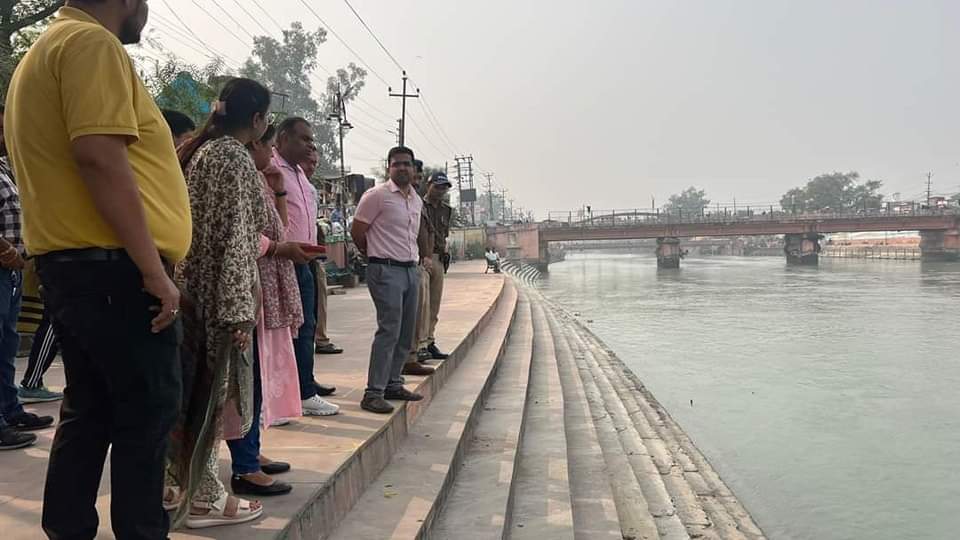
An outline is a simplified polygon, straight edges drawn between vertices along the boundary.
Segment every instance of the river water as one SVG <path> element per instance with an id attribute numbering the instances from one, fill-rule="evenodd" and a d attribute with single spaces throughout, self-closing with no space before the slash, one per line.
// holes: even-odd
<path id="1" fill-rule="evenodd" d="M 652 254 L 594 253 L 568 255 L 568 260 L 553 265 L 541 284 L 543 293 L 579 315 L 635 372 L 698 445 L 771 539 L 960 539 L 960 264 L 925 264 L 902 261 L 821 260 L 820 268 L 790 268 L 778 257 L 685 259 L 679 271 L 658 271 Z"/>

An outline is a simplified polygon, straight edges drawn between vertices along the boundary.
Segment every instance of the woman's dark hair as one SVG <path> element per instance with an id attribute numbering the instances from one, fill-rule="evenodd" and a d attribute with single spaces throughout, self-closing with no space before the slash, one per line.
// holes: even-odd
<path id="1" fill-rule="evenodd" d="M 214 108 L 202 129 L 179 148 L 178 157 L 182 168 L 186 168 L 196 151 L 206 142 L 236 130 L 251 127 L 255 113 L 266 115 L 270 105 L 270 92 L 260 82 L 245 78 L 234 78 L 227 82 L 221 91 Z"/>
<path id="2" fill-rule="evenodd" d="M 165 109 L 161 111 L 163 116 L 171 130 L 174 137 L 178 137 L 196 129 L 195 123 L 185 114 L 175 110 Z"/>
<path id="3" fill-rule="evenodd" d="M 263 135 L 259 140 L 260 143 L 265 143 L 275 136 L 277 132 L 276 126 L 272 124 L 269 124 Z M 246 145 L 249 151 L 253 149 L 253 142 L 251 142 Z"/>

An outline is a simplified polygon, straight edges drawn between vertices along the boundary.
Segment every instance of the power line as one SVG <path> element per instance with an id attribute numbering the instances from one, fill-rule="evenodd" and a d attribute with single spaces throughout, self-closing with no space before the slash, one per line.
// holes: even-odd
<path id="1" fill-rule="evenodd" d="M 380 114 L 385 118 L 389 119 L 390 123 L 393 121 L 393 117 L 391 114 L 387 113 L 380 109 L 375 106 L 360 96 L 359 95 L 355 98 L 365 104 L 373 110 Z"/>
<path id="2" fill-rule="evenodd" d="M 306 7 L 321 24 L 325 26 L 327 30 L 337 38 L 344 46 L 349 51 L 372 73 L 385 85 L 389 87 L 389 83 L 375 70 L 353 49 L 345 41 L 330 25 L 326 23 L 312 7 L 304 0 L 300 0 L 300 3 Z"/>
<path id="3" fill-rule="evenodd" d="M 414 126 L 417 130 L 423 136 L 427 143 L 431 145 L 442 156 L 448 153 L 442 150 L 433 142 L 411 116 L 409 119 Z"/>
<path id="4" fill-rule="evenodd" d="M 211 19 L 239 42 L 245 46 L 248 44 L 245 41 L 232 31 L 217 18 L 208 11 L 195 0 L 191 0 L 193 4 L 197 7 Z"/>
<path id="5" fill-rule="evenodd" d="M 442 132 L 438 127 L 436 123 L 432 120 L 427 109 L 424 107 L 421 101 L 421 107 L 428 124 L 430 127 L 439 137 L 440 142 L 444 144 L 449 150 L 453 155 L 458 153 L 455 148 L 444 136 Z"/>
<path id="6" fill-rule="evenodd" d="M 353 6 L 350 4 L 349 0 L 344 0 L 344 2 L 354 14 L 363 26 L 387 55 L 402 72 L 404 69 L 394 56 L 393 56 L 363 19 Z"/>
<path id="7" fill-rule="evenodd" d="M 180 16 L 169 4 L 167 0 L 161 0 L 166 7 L 186 30 L 199 42 L 210 52 L 215 55 L 222 56 L 217 53 L 211 48 L 207 45 L 203 41 L 186 23 Z"/>
<path id="8" fill-rule="evenodd" d="M 164 28 L 158 28 L 156 29 L 174 42 L 179 44 L 194 52 L 203 56 L 210 60 L 218 60 L 224 63 L 225 66 L 231 69 L 239 69 L 239 65 L 236 60 L 224 55 L 218 51 L 212 49 L 210 55 L 197 47 L 179 39 Z M 164 52 L 168 53 L 190 64 L 190 62 L 184 58 L 177 55 L 171 51 L 164 49 Z"/>
<path id="9" fill-rule="evenodd" d="M 422 105 L 433 119 L 441 135 L 451 147 L 451 149 L 455 150 L 457 146 L 448 135 L 444 129 L 437 116 L 434 112 L 432 108 L 425 97 L 421 101 Z"/>
<path id="10" fill-rule="evenodd" d="M 217 0 L 211 0 L 217 8 L 221 11 L 232 21 L 237 25 L 240 30 L 247 34 L 248 37 L 252 40 L 255 36 L 251 33 L 225 9 L 222 6 Z"/>
<path id="11" fill-rule="evenodd" d="M 181 44 L 202 55 L 212 59 L 226 59 L 238 65 L 236 60 L 210 47 L 190 34 L 181 30 L 173 23 L 162 17 L 160 13 L 154 13 L 155 18 L 153 22 L 157 27 L 155 29 L 165 34 L 176 42 Z M 197 46 L 207 49 L 211 54 L 205 53 L 198 49 Z M 191 42 L 181 41 L 178 36 Z"/>
<path id="12" fill-rule="evenodd" d="M 253 3 L 266 15 L 268 19 L 282 31 L 284 30 L 284 27 L 277 22 L 270 14 L 260 3 L 258 0 L 252 0 Z"/>
<path id="13" fill-rule="evenodd" d="M 270 36 L 270 31 L 266 29 L 266 27 L 261 24 L 260 20 L 255 17 L 237 0 L 231 0 L 252 20 L 261 28 L 266 36 Z"/>

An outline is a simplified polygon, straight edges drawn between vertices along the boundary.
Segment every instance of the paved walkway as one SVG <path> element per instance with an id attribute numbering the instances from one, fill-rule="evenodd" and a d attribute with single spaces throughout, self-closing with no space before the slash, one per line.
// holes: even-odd
<path id="1" fill-rule="evenodd" d="M 264 499 L 266 516 L 253 524 L 192 531 L 179 531 L 170 537 L 176 539 L 235 538 L 264 538 L 281 529 L 295 512 L 304 505 L 329 476 L 370 437 L 386 423 L 387 417 L 362 411 L 359 406 L 365 384 L 370 342 L 375 329 L 375 315 L 372 302 L 365 288 L 347 289 L 346 294 L 330 296 L 328 331 L 332 341 L 346 349 L 343 355 L 317 357 L 316 376 L 319 382 L 338 386 L 338 393 L 330 399 L 341 406 L 341 414 L 333 417 L 313 417 L 297 419 L 288 426 L 266 430 L 263 440 L 263 452 L 273 459 L 289 461 L 295 471 L 278 477 L 295 485 L 293 493 L 287 496 Z M 54 430 L 48 429 L 38 432 L 40 439 L 34 448 L 0 453 L 0 536 L 6 540 L 44 539 L 39 527 L 46 463 Z M 453 266 L 448 276 L 438 331 L 438 343 L 443 350 L 452 350 L 467 336 L 500 293 L 503 276 L 483 273 L 484 263 L 465 262 Z M 109 484 L 104 482 L 98 504 L 101 520 L 101 532 L 98 538 L 114 538 L 109 529 Z M 47 386 L 58 388 L 63 386 L 63 367 L 56 361 L 46 377 Z M 225 484 L 229 487 L 229 454 L 224 446 L 221 452 L 221 470 Z M 57 415 L 59 404 L 41 404 L 27 409 L 40 414 Z M 18 361 L 18 382 L 26 363 L 25 358 Z M 417 383 L 421 378 L 409 376 L 408 382 Z M 109 465 L 103 477 L 109 480 Z"/>

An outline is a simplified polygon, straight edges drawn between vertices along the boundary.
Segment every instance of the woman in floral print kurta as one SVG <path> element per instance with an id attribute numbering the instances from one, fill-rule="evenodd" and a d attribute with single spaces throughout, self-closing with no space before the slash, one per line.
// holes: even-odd
<path id="1" fill-rule="evenodd" d="M 253 394 L 250 343 L 257 316 L 257 264 L 261 232 L 268 222 L 260 177 L 244 144 L 261 137 L 266 128 L 266 116 L 270 100 L 269 92 L 257 82 L 247 79 L 233 79 L 226 84 L 206 125 L 198 136 L 180 147 L 180 156 L 187 182 L 193 218 L 193 239 L 190 251 L 181 269 L 185 292 L 192 305 L 184 311 L 186 354 L 191 357 L 196 368 L 184 408 L 183 422 L 171 436 L 178 453 L 171 454 L 171 474 L 183 490 L 183 499 L 191 502 L 181 506 L 176 518 L 179 523 L 185 516 L 187 527 L 196 528 L 249 521 L 263 513 L 260 504 L 228 496 L 218 477 L 218 453 L 224 404 L 235 407 L 242 420 L 241 435 L 249 429 Z"/>

